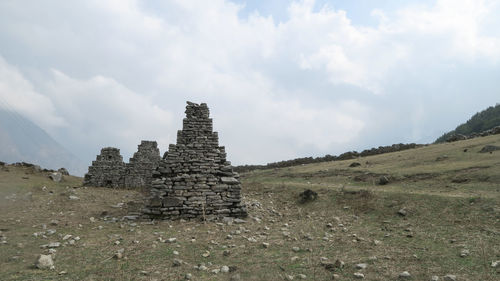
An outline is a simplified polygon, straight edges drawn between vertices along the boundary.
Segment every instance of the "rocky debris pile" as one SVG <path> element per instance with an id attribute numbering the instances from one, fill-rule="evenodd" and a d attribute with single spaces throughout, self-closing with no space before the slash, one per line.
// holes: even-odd
<path id="1" fill-rule="evenodd" d="M 83 184 L 87 186 L 116 187 L 123 186 L 123 176 L 125 172 L 125 164 L 121 155 L 119 149 L 111 147 L 107 147 L 102 149 L 100 155 L 97 156 L 95 161 L 92 162 L 92 166 L 90 166 L 87 174 L 85 174 Z"/>
<path id="2" fill-rule="evenodd" d="M 143 211 L 143 217 L 148 218 L 154 218 L 171 219 L 200 217 L 204 219 L 210 219 L 218 217 L 242 217 L 247 215 L 246 208 L 241 202 L 241 186 L 238 173 L 233 172 L 230 162 L 226 161 L 225 147 L 218 145 L 218 133 L 213 131 L 213 125 L 212 120 L 209 116 L 209 109 L 205 103 L 199 104 L 188 102 L 185 113 L 186 117 L 183 121 L 183 129 L 177 132 L 177 144 L 171 144 L 168 150 L 155 173 L 151 188 L 151 196 Z"/>
<path id="3" fill-rule="evenodd" d="M 478 152 L 483 153 L 490 153 L 494 151 L 500 150 L 500 147 L 499 146 L 491 145 L 487 145 L 485 146 Z"/>
<path id="4" fill-rule="evenodd" d="M 317 199 L 318 195 L 317 193 L 309 189 L 307 189 L 299 194 L 299 201 L 300 203 L 304 203 L 314 201 Z"/>
<path id="5" fill-rule="evenodd" d="M 474 138 L 500 134 L 500 126 L 497 126 L 493 128 L 482 132 L 480 133 L 475 133 L 468 135 L 458 134 L 454 134 L 447 138 L 446 141 L 447 142 L 452 142 L 464 140 L 468 139 L 472 139 Z"/>
<path id="6" fill-rule="evenodd" d="M 161 159 L 159 150 L 156 141 L 146 141 L 142 140 L 140 145 L 138 145 L 138 150 L 129 161 L 129 162 L 126 166 L 124 177 L 124 187 L 142 187 L 151 185 L 153 171 L 154 173 Z"/>
<path id="7" fill-rule="evenodd" d="M 254 170 L 289 167 L 306 164 L 325 162 L 332 161 L 339 161 L 359 158 L 368 156 L 400 151 L 417 148 L 424 146 L 425 145 L 413 143 L 406 144 L 400 143 L 387 146 L 380 146 L 377 148 L 366 149 L 361 152 L 353 151 L 346 152 L 337 156 L 327 155 L 323 157 L 307 157 L 294 159 L 271 163 L 264 165 L 246 165 L 235 167 L 234 171 L 241 172 L 246 172 Z"/>

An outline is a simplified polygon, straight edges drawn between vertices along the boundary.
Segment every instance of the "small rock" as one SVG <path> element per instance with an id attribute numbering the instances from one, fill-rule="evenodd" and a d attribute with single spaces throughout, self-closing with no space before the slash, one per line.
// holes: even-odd
<path id="1" fill-rule="evenodd" d="M 290 280 L 294 280 L 294 276 L 292 275 L 285 275 L 285 280 L 292 281 Z"/>
<path id="2" fill-rule="evenodd" d="M 398 211 L 398 215 L 402 216 L 406 216 L 407 214 L 407 210 L 404 208 L 403 208 Z"/>
<path id="3" fill-rule="evenodd" d="M 291 249 L 295 252 L 299 252 L 300 250 L 300 248 L 298 247 L 294 247 Z"/>
<path id="4" fill-rule="evenodd" d="M 228 273 L 229 271 L 229 267 L 227 266 L 222 266 L 220 270 L 220 272 L 224 273 Z"/>
<path id="5" fill-rule="evenodd" d="M 192 278 L 192 274 L 191 273 L 187 273 L 184 278 L 186 280 L 191 280 Z"/>
<path id="6" fill-rule="evenodd" d="M 294 262 L 298 260 L 300 258 L 297 256 L 293 256 L 291 259 L 292 262 Z"/>
<path id="7" fill-rule="evenodd" d="M 355 274 L 354 272 L 354 277 L 359 279 L 363 279 L 365 277 L 364 274 L 357 272 Z"/>
<path id="8" fill-rule="evenodd" d="M 178 259 L 174 259 L 173 262 L 173 266 L 178 266 L 182 265 L 182 260 Z"/>
<path id="9" fill-rule="evenodd" d="M 53 180 L 55 182 L 60 182 L 62 179 L 62 174 L 59 172 L 53 172 L 55 173 L 51 173 L 49 176 L 49 178 Z"/>
<path id="10" fill-rule="evenodd" d="M 269 246 L 270 244 L 266 242 L 263 242 L 262 245 L 264 248 L 269 248 Z"/>
<path id="11" fill-rule="evenodd" d="M 72 195 L 70 195 L 69 198 L 71 200 L 79 200 L 80 198 L 76 196 Z"/>
<path id="12" fill-rule="evenodd" d="M 67 240 L 71 238 L 73 236 L 69 234 L 68 234 L 66 235 L 61 239 L 66 240 Z"/>
<path id="13" fill-rule="evenodd" d="M 381 176 L 379 179 L 378 184 L 381 185 L 385 185 L 389 183 L 389 179 L 385 176 Z"/>
<path id="14" fill-rule="evenodd" d="M 492 261 L 491 266 L 491 267 L 496 268 L 500 266 L 500 260 L 496 260 L 498 261 Z"/>
<path id="15" fill-rule="evenodd" d="M 340 275 L 336 274 L 333 274 L 332 279 L 335 280 L 339 280 L 340 279 Z"/>
<path id="16" fill-rule="evenodd" d="M 207 251 L 201 255 L 206 258 L 210 256 L 210 252 L 208 251 Z"/>
<path id="17" fill-rule="evenodd" d="M 172 243 L 176 242 L 178 240 L 175 238 L 169 238 L 165 240 L 165 242 Z"/>
<path id="18" fill-rule="evenodd" d="M 41 254 L 38 258 L 36 263 L 36 267 L 40 269 L 52 269 L 54 268 L 54 264 L 51 255 L 45 255 Z"/>
<path id="19" fill-rule="evenodd" d="M 231 252 L 228 250 L 224 250 L 223 252 L 223 256 L 230 256 Z"/>
<path id="20" fill-rule="evenodd" d="M 465 257 L 469 255 L 470 253 L 471 252 L 467 249 L 463 249 L 460 254 L 460 257 Z"/>
<path id="21" fill-rule="evenodd" d="M 218 274 L 220 271 L 220 269 L 216 268 L 218 269 L 213 269 L 211 272 L 215 274 Z"/>
<path id="22" fill-rule="evenodd" d="M 365 269 L 367 268 L 367 264 L 365 263 L 358 263 L 360 264 L 356 264 L 355 268 L 358 269 Z"/>
<path id="23" fill-rule="evenodd" d="M 404 279 L 406 279 L 411 278 L 411 274 L 407 271 L 403 271 L 403 272 L 399 274 L 399 278 Z"/>
<path id="24" fill-rule="evenodd" d="M 51 220 L 50 223 L 50 225 L 57 226 L 59 223 L 59 221 L 57 220 Z"/>
<path id="25" fill-rule="evenodd" d="M 66 271 L 61 271 L 57 274 L 62 275 L 68 274 L 67 273 Z"/>
<path id="26" fill-rule="evenodd" d="M 447 274 L 449 275 L 445 275 L 443 279 L 445 281 L 456 281 L 456 279 L 457 279 L 455 275 Z"/>
<path id="27" fill-rule="evenodd" d="M 431 277 L 431 281 L 439 281 L 439 277 L 435 275 Z"/>
<path id="28" fill-rule="evenodd" d="M 305 279 L 308 277 L 304 274 L 299 274 L 296 276 L 300 279 Z"/>
<path id="29" fill-rule="evenodd" d="M 236 218 L 233 222 L 237 224 L 241 224 L 246 223 L 246 221 L 242 219 Z"/>

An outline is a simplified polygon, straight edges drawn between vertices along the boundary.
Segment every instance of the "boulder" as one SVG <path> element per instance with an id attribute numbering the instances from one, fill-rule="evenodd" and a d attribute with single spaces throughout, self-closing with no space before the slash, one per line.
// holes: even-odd
<path id="1" fill-rule="evenodd" d="M 317 193 L 309 189 L 306 190 L 299 194 L 299 198 L 301 203 L 304 203 L 314 201 L 317 199 L 318 195 Z"/>
<path id="2" fill-rule="evenodd" d="M 64 176 L 69 176 L 69 173 L 67 169 L 63 167 L 63 168 L 58 169 L 58 172 L 62 174 Z"/>
<path id="3" fill-rule="evenodd" d="M 50 174 L 49 177 L 50 178 L 55 182 L 60 182 L 62 179 L 62 173 L 58 172 L 54 172 Z"/>

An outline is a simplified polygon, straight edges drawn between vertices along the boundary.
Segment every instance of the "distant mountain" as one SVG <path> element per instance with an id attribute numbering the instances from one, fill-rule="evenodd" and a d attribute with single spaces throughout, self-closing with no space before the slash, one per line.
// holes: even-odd
<path id="1" fill-rule="evenodd" d="M 444 142 L 453 135 L 457 134 L 466 135 L 477 134 L 482 132 L 493 128 L 500 125 L 500 104 L 496 104 L 496 106 L 492 106 L 482 111 L 477 113 L 469 119 L 466 123 L 459 125 L 456 129 L 446 133 L 437 139 L 435 142 L 438 143 Z"/>
<path id="2" fill-rule="evenodd" d="M 86 170 L 86 165 L 74 155 L 65 149 L 43 130 L 38 126 L 18 113 L 0 108 L 0 161 L 9 163 L 20 162 L 26 162 L 39 165 L 43 168 L 54 169 L 65 167 L 72 175 L 83 175 Z"/>

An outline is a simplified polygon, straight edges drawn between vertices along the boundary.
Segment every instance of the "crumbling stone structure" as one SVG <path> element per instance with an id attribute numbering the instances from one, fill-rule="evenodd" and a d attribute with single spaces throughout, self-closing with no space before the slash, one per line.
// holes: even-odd
<path id="1" fill-rule="evenodd" d="M 142 187 L 149 186 L 151 182 L 153 173 L 156 169 L 161 159 L 159 150 L 156 141 L 146 141 L 142 140 L 140 145 L 138 145 L 138 150 L 129 161 L 129 162 L 126 166 L 124 177 L 124 187 Z"/>
<path id="2" fill-rule="evenodd" d="M 93 162 L 84 178 L 84 185 L 90 186 L 111 187 L 125 187 L 129 188 L 136 187 L 145 187 L 150 185 L 152 179 L 152 175 L 158 166 L 158 164 L 161 159 L 159 150 L 156 141 L 142 141 L 138 147 L 138 151 L 133 155 L 128 164 L 124 163 L 119 149 L 110 147 L 101 149 L 101 153 Z"/>
<path id="3" fill-rule="evenodd" d="M 102 149 L 100 155 L 97 156 L 96 160 L 92 162 L 92 166 L 90 166 L 87 174 L 85 174 L 83 184 L 89 186 L 115 187 L 119 187 L 123 185 L 123 176 L 125 172 L 125 164 L 121 155 L 119 149 L 111 147 L 107 147 Z"/>
<path id="4" fill-rule="evenodd" d="M 245 206 L 241 202 L 241 186 L 238 173 L 233 172 L 230 162 L 226 161 L 225 147 L 218 145 L 218 133 L 213 131 L 212 120 L 209 116 L 209 109 L 205 103 L 199 104 L 188 102 L 185 113 L 186 117 L 183 121 L 183 129 L 177 132 L 177 144 L 171 144 L 168 150 L 155 173 L 151 186 L 151 196 L 142 211 L 145 218 L 154 218 L 169 219 L 201 217 L 207 219 L 219 217 L 242 217 L 247 215 Z"/>

